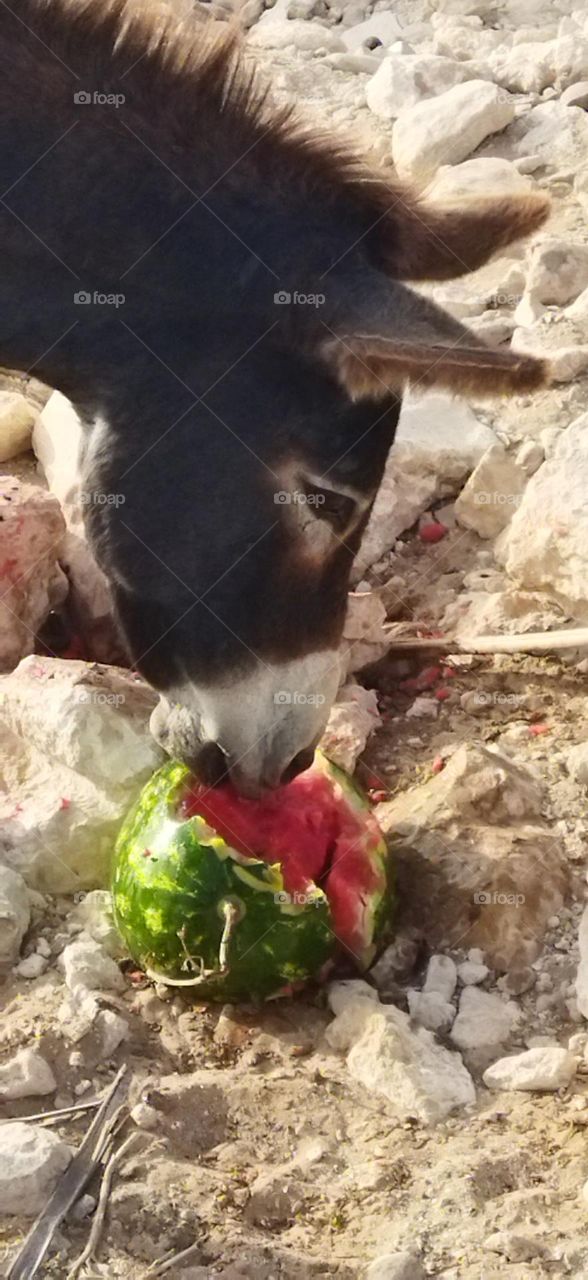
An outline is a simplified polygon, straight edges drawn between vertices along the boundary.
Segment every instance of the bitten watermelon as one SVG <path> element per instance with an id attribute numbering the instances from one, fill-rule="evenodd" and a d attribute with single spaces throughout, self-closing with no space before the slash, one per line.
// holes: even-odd
<path id="1" fill-rule="evenodd" d="M 367 802 L 345 774 L 318 753 L 313 767 L 259 801 L 240 797 L 228 783 L 211 789 L 199 785 L 182 764 L 168 763 L 152 777 L 122 827 L 115 850 L 112 880 L 114 916 L 132 957 L 150 976 L 191 987 L 199 999 L 244 1000 L 268 998 L 296 988 L 312 977 L 321 979 L 342 949 L 363 969 L 370 963 L 390 917 L 391 891 L 385 843 Z"/>

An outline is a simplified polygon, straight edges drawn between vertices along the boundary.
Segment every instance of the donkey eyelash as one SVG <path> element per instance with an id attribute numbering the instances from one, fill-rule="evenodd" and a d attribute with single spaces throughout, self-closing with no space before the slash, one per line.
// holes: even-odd
<path id="1" fill-rule="evenodd" d="M 337 532 L 345 531 L 353 521 L 357 513 L 357 503 L 353 498 L 346 494 L 309 483 L 304 483 L 301 488 L 309 505 L 313 507 L 316 518 L 328 521 Z"/>

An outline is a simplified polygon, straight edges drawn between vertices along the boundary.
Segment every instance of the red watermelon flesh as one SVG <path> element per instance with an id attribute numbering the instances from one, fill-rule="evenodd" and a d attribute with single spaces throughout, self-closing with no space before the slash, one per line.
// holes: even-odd
<path id="1" fill-rule="evenodd" d="M 285 889 L 290 895 L 304 894 L 318 884 L 328 897 L 334 929 L 338 939 L 358 957 L 362 956 L 373 931 L 373 912 L 386 890 L 382 835 L 375 819 L 366 804 L 342 775 L 343 785 L 315 766 L 300 775 L 287 785 L 256 799 L 240 796 L 229 783 L 211 789 L 193 783 L 181 802 L 184 817 L 201 816 L 233 848 L 246 857 L 260 858 L 269 863 L 280 863 Z"/>

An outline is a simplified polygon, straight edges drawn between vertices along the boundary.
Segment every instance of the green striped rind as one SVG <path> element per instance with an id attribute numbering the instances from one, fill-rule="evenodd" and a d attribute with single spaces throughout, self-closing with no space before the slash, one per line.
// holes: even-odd
<path id="1" fill-rule="evenodd" d="M 122 827 L 116 844 L 112 878 L 113 909 L 117 926 L 134 960 L 144 969 L 174 980 L 191 979 L 203 971 L 217 970 L 224 923 L 223 905 L 235 904 L 240 915 L 227 947 L 229 972 L 208 978 L 188 989 L 199 999 L 242 1000 L 268 997 L 317 975 L 337 951 L 326 897 L 319 888 L 312 891 L 312 902 L 293 903 L 284 892 L 280 867 L 237 854 L 199 817 L 179 821 L 176 810 L 189 772 L 183 765 L 168 763 L 152 777 Z"/>

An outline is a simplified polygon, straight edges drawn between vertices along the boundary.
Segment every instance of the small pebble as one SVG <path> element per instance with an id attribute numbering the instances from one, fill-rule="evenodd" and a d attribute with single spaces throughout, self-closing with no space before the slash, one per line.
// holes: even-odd
<path id="1" fill-rule="evenodd" d="M 46 970 L 48 966 L 48 962 L 45 957 L 37 953 L 33 953 L 22 960 L 15 967 L 13 971 L 18 976 L 31 980 L 40 977 Z"/>

